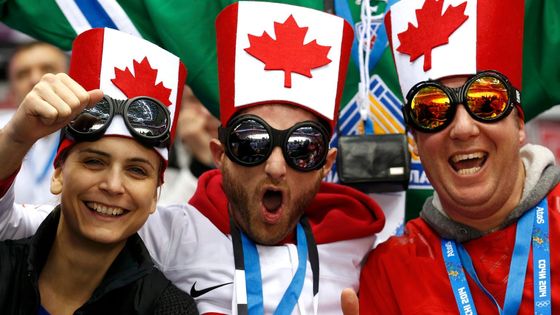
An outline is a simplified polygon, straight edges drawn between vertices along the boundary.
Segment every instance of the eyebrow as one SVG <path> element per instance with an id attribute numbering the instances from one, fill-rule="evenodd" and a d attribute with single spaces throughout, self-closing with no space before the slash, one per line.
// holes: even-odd
<path id="1" fill-rule="evenodd" d="M 110 154 L 106 153 L 106 152 L 94 149 L 88 148 L 84 148 L 79 150 L 79 153 L 91 153 L 103 156 L 110 157 Z"/>
<path id="2" fill-rule="evenodd" d="M 99 155 L 108 158 L 112 157 L 109 153 L 99 150 L 89 148 L 79 149 L 79 153 L 89 153 Z M 152 169 L 156 169 L 154 165 L 148 160 L 143 158 L 135 157 L 133 158 L 127 159 L 127 161 L 141 163 L 149 165 Z"/>

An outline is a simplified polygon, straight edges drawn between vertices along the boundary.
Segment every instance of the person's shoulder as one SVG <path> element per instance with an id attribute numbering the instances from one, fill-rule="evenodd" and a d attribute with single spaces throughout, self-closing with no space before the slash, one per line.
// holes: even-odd
<path id="1" fill-rule="evenodd" d="M 32 237 L 28 237 L 23 239 L 13 240 L 6 240 L 0 241 L 0 257 L 2 257 L 14 261 L 19 261 L 26 262 L 31 248 L 31 243 Z"/>
<path id="2" fill-rule="evenodd" d="M 156 302 L 156 305 L 154 310 L 154 314 L 159 315 L 191 314 L 194 315 L 199 314 L 194 299 L 189 295 L 174 285 L 170 283 L 164 290 Z"/>
<path id="3" fill-rule="evenodd" d="M 555 186 L 551 189 L 548 195 L 556 198 L 560 198 L 560 181 L 558 181 Z"/>
<path id="4" fill-rule="evenodd" d="M 407 222 L 401 235 L 396 235 L 391 237 L 386 241 L 378 245 L 372 252 L 370 256 L 377 257 L 373 259 L 391 259 L 395 257 L 406 257 L 431 256 L 435 246 L 440 246 L 441 239 L 434 230 L 430 228 L 428 224 L 421 218 L 416 218 Z"/>
<path id="5" fill-rule="evenodd" d="M 163 315 L 198 314 L 195 301 L 191 296 L 177 287 L 158 269 L 154 268 L 151 272 L 146 275 L 140 280 L 142 283 L 141 287 L 143 288 L 138 298 L 153 301 L 152 304 L 153 314 Z"/>

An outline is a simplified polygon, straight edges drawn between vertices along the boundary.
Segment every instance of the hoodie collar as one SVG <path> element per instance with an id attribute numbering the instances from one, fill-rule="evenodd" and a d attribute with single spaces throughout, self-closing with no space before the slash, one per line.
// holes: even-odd
<path id="1" fill-rule="evenodd" d="M 316 240 L 320 244 L 352 239 L 370 236 L 378 232 L 383 228 L 385 221 L 384 215 L 379 205 L 371 198 L 365 194 L 351 187 L 330 183 L 322 182 L 318 193 L 305 212 Z M 230 234 L 228 207 L 227 198 L 222 187 L 222 173 L 217 169 L 204 173 L 199 179 L 197 189 L 189 203 L 196 208 L 206 217 L 224 234 Z"/>
<path id="2" fill-rule="evenodd" d="M 430 227 L 436 231 L 442 238 L 453 239 L 459 242 L 464 242 L 481 237 L 496 230 L 499 230 L 513 223 L 528 210 L 537 205 L 560 180 L 560 169 L 554 166 L 555 160 L 553 153 L 545 147 L 537 145 L 527 144 L 521 149 L 520 154 L 525 170 L 526 177 L 523 190 L 522 199 L 517 206 L 509 215 L 503 223 L 495 229 L 490 231 L 482 231 L 464 224 L 454 221 L 448 217 L 442 208 L 438 195 L 434 190 L 434 196 L 427 199 L 419 216 L 426 221 Z"/>

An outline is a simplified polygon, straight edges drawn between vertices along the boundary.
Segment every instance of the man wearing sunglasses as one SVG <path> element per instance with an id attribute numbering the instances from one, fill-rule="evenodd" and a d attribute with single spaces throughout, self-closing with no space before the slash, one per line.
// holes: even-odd
<path id="1" fill-rule="evenodd" d="M 560 170 L 555 166 L 553 153 L 541 146 L 526 144 L 521 97 L 522 41 L 523 35 L 523 1 L 432 1 L 403 0 L 393 5 L 385 20 L 402 91 L 405 96 L 404 115 L 416 142 L 414 152 L 421 158 L 423 166 L 435 192 L 424 204 L 419 217 L 406 224 L 404 235 L 391 238 L 372 252 L 362 272 L 360 291 L 360 312 L 366 314 L 553 314 L 560 312 L 560 256 L 556 249 L 560 244 Z"/>
<path id="2" fill-rule="evenodd" d="M 200 314 L 341 314 L 340 294 L 344 288 L 358 289 L 361 264 L 384 224 L 383 212 L 376 202 L 363 193 L 348 187 L 322 182 L 334 160 L 337 151 L 328 147 L 335 125 L 353 36 L 351 27 L 343 19 L 320 11 L 276 3 L 242 1 L 225 8 L 216 21 L 221 105 L 219 137 L 210 144 L 217 168 L 202 175 L 195 193 L 188 205 L 159 207 L 139 232 L 156 264 L 173 283 L 194 297 Z M 158 102 L 142 97 L 123 100 L 106 98 L 74 119 L 64 131 L 73 137 L 92 140 L 110 131 L 107 127 L 113 119 L 122 119 L 129 134 L 147 145 L 165 145 L 169 133 L 160 122 L 170 122 L 169 115 Z M 29 233 L 44 214 L 20 207 L 14 212 L 0 212 L 0 238 L 21 237 Z M 0 202 L 11 202 L 9 190 Z M 10 187 L 6 181 L 0 181 L 0 188 Z"/>
<path id="3" fill-rule="evenodd" d="M 322 178 L 329 172 L 336 155 L 336 149 L 329 149 L 329 141 L 335 126 L 352 37 L 351 27 L 341 18 L 311 9 L 274 3 L 244 1 L 227 7 L 216 20 L 220 91 L 220 125 L 218 138 L 209 143 L 217 169 L 200 176 L 198 188 L 190 203 L 211 221 L 206 231 L 213 240 L 215 255 L 221 255 L 224 269 L 234 273 L 220 281 L 197 280 L 196 291 L 233 281 L 233 286 L 225 285 L 208 294 L 229 294 L 228 303 L 236 314 L 340 314 L 340 293 L 346 286 L 357 289 L 361 262 L 373 244 L 375 234 L 384 224 L 383 214 L 375 202 L 367 196 L 350 188 L 322 182 Z M 218 262 L 207 262 L 217 267 Z"/>

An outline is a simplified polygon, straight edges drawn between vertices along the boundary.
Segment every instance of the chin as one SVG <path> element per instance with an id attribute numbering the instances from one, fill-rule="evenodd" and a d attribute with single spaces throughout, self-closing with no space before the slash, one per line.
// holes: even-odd
<path id="1" fill-rule="evenodd" d="M 107 233 L 103 231 L 92 231 L 89 233 L 85 234 L 87 238 L 91 241 L 95 243 L 106 245 L 117 244 L 119 244 L 126 241 L 127 237 L 122 236 L 124 235 L 115 234 L 112 230 Z"/>
<path id="2" fill-rule="evenodd" d="M 287 235 L 288 234 L 284 233 L 273 231 L 268 230 L 265 228 L 258 230 L 251 233 L 251 237 L 255 243 L 261 244 L 264 245 L 276 245 L 282 241 Z M 280 229 L 282 232 L 286 230 L 284 229 Z M 277 226 L 276 228 L 279 229 Z"/>

